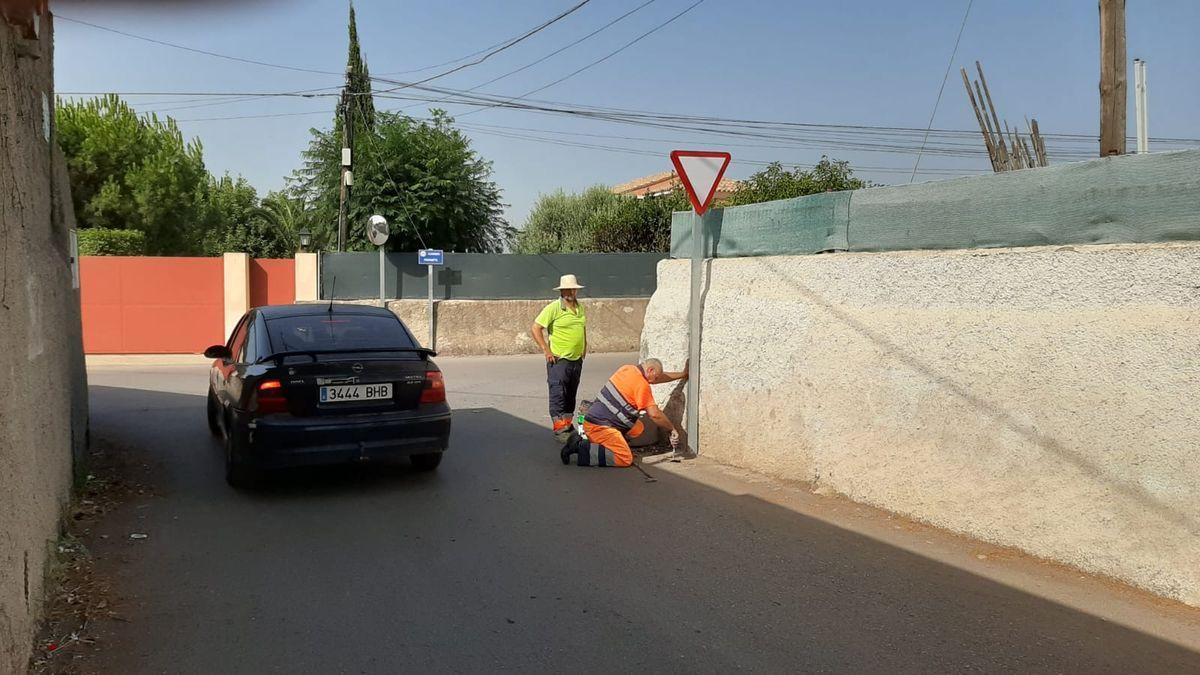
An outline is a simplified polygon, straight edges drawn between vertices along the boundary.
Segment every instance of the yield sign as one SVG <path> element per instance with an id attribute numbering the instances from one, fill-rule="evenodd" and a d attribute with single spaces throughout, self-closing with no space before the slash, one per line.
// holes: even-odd
<path id="1" fill-rule="evenodd" d="M 671 154 L 671 159 L 697 214 L 702 215 L 711 203 L 721 179 L 732 157 L 728 152 L 692 151 L 675 150 Z"/>

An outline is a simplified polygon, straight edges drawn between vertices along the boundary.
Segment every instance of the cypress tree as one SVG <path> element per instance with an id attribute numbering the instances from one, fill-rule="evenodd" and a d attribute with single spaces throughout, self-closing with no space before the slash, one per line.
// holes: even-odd
<path id="1" fill-rule="evenodd" d="M 375 118 L 375 109 L 371 92 L 372 86 L 367 65 L 362 56 L 357 31 L 355 10 L 352 1 L 349 7 L 349 18 L 348 25 L 349 43 L 345 86 L 351 101 L 353 117 L 356 129 L 365 128 L 369 130 L 374 128 Z"/>

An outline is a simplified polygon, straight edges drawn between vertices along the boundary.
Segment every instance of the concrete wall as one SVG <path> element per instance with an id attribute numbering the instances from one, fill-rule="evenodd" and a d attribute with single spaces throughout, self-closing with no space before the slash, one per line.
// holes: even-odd
<path id="1" fill-rule="evenodd" d="M 294 278 L 295 302 L 302 302 L 319 300 L 319 274 L 318 253 L 296 253 L 294 265 Z"/>
<path id="2" fill-rule="evenodd" d="M 435 302 L 436 349 L 442 355 L 502 355 L 540 353 L 529 332 L 533 320 L 550 299 L 533 300 L 452 300 Z M 594 353 L 637 351 L 648 300 L 643 298 L 599 299 L 582 299 L 587 311 L 589 350 Z M 388 307 L 402 319 L 423 345 L 428 341 L 427 302 L 414 300 L 388 301 Z M 379 305 L 378 301 L 355 301 L 361 304 Z"/>
<path id="3" fill-rule="evenodd" d="M 712 261 L 704 306 L 700 414 L 701 453 L 716 460 L 803 482 L 943 527 L 1121 580 L 1194 605 L 1200 605 L 1200 269 L 1200 244 L 1161 244 L 743 258 Z M 677 368 L 687 355 L 688 260 L 661 262 L 657 290 L 648 307 L 642 349 Z M 660 402 L 677 415 L 684 401 L 678 387 L 660 387 Z"/>
<path id="4" fill-rule="evenodd" d="M 43 20 L 40 40 L 24 40 L 0 19 L 0 174 L 0 403 L 0 673 L 25 672 L 34 629 L 42 608 L 43 575 L 71 487 L 73 456 L 82 456 L 86 437 L 86 393 L 78 294 L 72 283 L 69 230 L 75 226 L 63 157 L 53 142 L 52 23 Z"/>
<path id="5" fill-rule="evenodd" d="M 245 253 L 228 252 L 223 255 L 223 278 L 224 300 L 223 314 L 224 320 L 224 336 L 230 336 L 241 318 L 251 308 L 250 293 L 250 255 Z"/>

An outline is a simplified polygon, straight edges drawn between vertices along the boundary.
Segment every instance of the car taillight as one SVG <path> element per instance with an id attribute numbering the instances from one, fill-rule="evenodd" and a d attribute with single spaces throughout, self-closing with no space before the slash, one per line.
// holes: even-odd
<path id="1" fill-rule="evenodd" d="M 261 415 L 287 412 L 287 399 L 280 381 L 274 380 L 264 380 L 258 385 L 257 394 L 257 413 Z"/>
<path id="2" fill-rule="evenodd" d="M 440 403 L 446 401 L 445 385 L 443 376 L 440 371 L 427 371 L 424 384 L 420 399 L 420 403 L 424 404 L 429 403 Z"/>

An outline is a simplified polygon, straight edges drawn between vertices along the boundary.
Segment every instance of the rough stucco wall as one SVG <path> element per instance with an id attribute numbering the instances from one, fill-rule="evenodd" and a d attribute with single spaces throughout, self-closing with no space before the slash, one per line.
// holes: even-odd
<path id="1" fill-rule="evenodd" d="M 71 484 L 72 452 L 80 455 L 85 435 L 86 408 L 78 293 L 72 289 L 68 247 L 73 217 L 62 156 L 43 136 L 42 92 L 53 99 L 51 25 L 43 22 L 41 42 L 21 40 L 0 20 L 0 176 L 0 363 L 3 393 L 0 397 L 0 672 L 24 672 L 43 595 L 43 575 Z"/>
<path id="2" fill-rule="evenodd" d="M 700 415 L 701 452 L 719 461 L 801 481 L 946 528 L 1120 579 L 1193 605 L 1200 605 L 1200 364 L 1200 245 L 1178 244 L 744 258 L 713 261 L 704 307 Z M 683 363 L 687 351 L 688 259 L 660 263 L 658 288 L 647 311 L 642 351 L 663 358 L 671 368 Z M 676 387 L 660 387 L 660 403 L 679 411 L 683 402 Z"/>
<path id="3" fill-rule="evenodd" d="M 532 322 L 550 300 L 451 300 L 435 302 L 437 351 L 444 355 L 508 355 L 540 352 L 530 333 Z M 581 299 L 587 311 L 589 351 L 593 353 L 630 352 L 638 350 L 648 298 Z M 428 339 L 427 301 L 415 300 L 388 301 L 388 307 L 401 318 L 423 345 Z M 353 301 L 378 306 L 378 301 Z"/>

